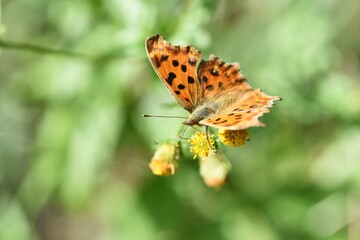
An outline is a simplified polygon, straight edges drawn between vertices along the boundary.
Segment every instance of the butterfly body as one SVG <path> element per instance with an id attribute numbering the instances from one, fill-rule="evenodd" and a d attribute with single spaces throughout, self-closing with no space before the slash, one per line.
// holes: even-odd
<path id="1" fill-rule="evenodd" d="M 193 126 L 194 125 L 200 125 L 199 122 L 215 112 L 217 110 L 214 108 L 206 106 L 202 106 L 194 110 L 194 112 L 190 114 L 186 120 L 182 123 L 185 125 Z"/>
<path id="2" fill-rule="evenodd" d="M 151 63 L 159 77 L 181 107 L 190 112 L 189 117 L 182 123 L 189 126 L 198 125 L 203 125 L 232 130 L 236 130 L 243 129 L 254 126 L 264 126 L 258 119 L 263 113 L 269 112 L 268 108 L 272 106 L 274 100 L 281 100 L 281 98 L 267 95 L 260 90 L 251 88 L 242 74 L 237 63 L 233 64 L 226 63 L 219 58 L 211 55 L 209 61 L 201 60 L 201 52 L 190 46 L 176 46 L 171 44 L 164 40 L 160 34 L 147 38 L 146 43 L 146 50 Z"/>
<path id="3" fill-rule="evenodd" d="M 221 95 L 214 97 L 213 95 L 210 99 L 206 98 L 197 106 L 195 108 L 191 113 L 186 121 L 182 122 L 186 125 L 194 125 L 199 124 L 200 121 L 204 119 L 208 118 L 215 114 L 219 113 L 223 109 L 227 107 L 235 102 L 240 99 L 241 99 L 240 93 L 238 92 L 234 92 L 233 94 L 229 93 L 225 95 Z"/>

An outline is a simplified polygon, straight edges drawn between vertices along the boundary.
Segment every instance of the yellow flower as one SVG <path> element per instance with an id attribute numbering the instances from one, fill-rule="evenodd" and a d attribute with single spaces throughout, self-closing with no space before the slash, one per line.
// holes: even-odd
<path id="1" fill-rule="evenodd" d="M 218 136 L 221 141 L 226 145 L 234 147 L 240 146 L 245 144 L 249 138 L 249 135 L 247 129 L 243 130 L 230 130 L 220 129 L 218 132 Z"/>
<path id="2" fill-rule="evenodd" d="M 217 188 L 225 184 L 227 176 L 231 168 L 231 163 L 225 158 L 223 154 L 219 153 L 217 153 L 211 152 L 208 157 L 205 157 L 201 158 L 200 163 L 200 174 L 202 177 L 205 183 L 208 187 Z"/>
<path id="3" fill-rule="evenodd" d="M 216 151 L 215 146 L 215 141 L 212 137 L 208 136 L 203 132 L 197 132 L 195 133 L 194 133 L 188 141 L 189 141 L 192 146 L 190 147 L 190 151 L 194 153 L 195 153 L 194 158 L 195 158 L 198 156 L 203 157 L 207 157 L 211 151 Z"/>
<path id="4" fill-rule="evenodd" d="M 178 167 L 178 165 L 176 161 L 178 157 L 178 149 L 176 145 L 168 143 L 164 143 L 160 145 L 159 146 L 156 151 L 150 162 L 149 166 L 152 171 L 154 175 L 164 176 L 173 175 Z"/>

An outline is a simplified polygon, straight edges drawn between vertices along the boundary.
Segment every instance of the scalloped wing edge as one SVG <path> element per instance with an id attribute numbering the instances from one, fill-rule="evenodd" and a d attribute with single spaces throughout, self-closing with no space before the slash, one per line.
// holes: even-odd
<path id="1" fill-rule="evenodd" d="M 269 98 L 266 105 L 260 107 L 260 109 L 257 113 L 252 116 L 250 120 L 244 121 L 239 121 L 239 124 L 233 124 L 229 126 L 227 126 L 224 124 L 215 123 L 223 114 L 216 114 L 208 118 L 199 121 L 199 124 L 217 128 L 221 129 L 232 130 L 241 130 L 246 129 L 252 127 L 265 127 L 266 125 L 260 121 L 258 119 L 265 113 L 271 112 L 270 111 L 269 107 L 270 108 L 274 106 L 275 105 L 274 101 L 281 101 L 282 99 L 281 97 L 277 96 L 270 96 L 262 92 L 261 92 L 262 91 L 258 89 L 254 91 L 259 91 L 265 96 Z M 248 111 L 252 111 L 254 110 L 250 110 Z M 231 114 L 231 111 L 227 111 L 230 112 Z"/>

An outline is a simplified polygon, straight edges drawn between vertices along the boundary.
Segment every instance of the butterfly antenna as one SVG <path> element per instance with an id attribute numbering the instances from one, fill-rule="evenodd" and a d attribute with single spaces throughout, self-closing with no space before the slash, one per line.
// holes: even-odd
<path id="1" fill-rule="evenodd" d="M 158 115 L 154 115 L 144 114 L 141 116 L 146 117 L 151 117 L 166 118 L 175 118 L 180 119 L 178 118 L 182 119 L 186 119 L 188 117 L 178 116 L 170 116 Z"/>

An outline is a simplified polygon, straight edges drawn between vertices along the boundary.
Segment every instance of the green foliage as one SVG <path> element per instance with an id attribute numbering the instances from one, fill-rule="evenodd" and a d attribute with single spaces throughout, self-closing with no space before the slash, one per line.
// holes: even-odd
<path id="1" fill-rule="evenodd" d="M 223 1 L 95 0 L 34 1 L 2 0 L 0 11 L 0 239 L 259 239 L 263 240 L 290 239 L 360 240 L 358 213 L 360 190 L 360 81 L 360 37 L 358 29 L 360 6 L 358 0 L 280 1 Z M 271 95 L 280 95 L 283 99 L 262 120 L 269 126 L 250 130 L 251 141 L 243 147 L 230 149 L 227 154 L 232 166 L 228 183 L 218 191 L 207 188 L 202 182 L 197 162 L 186 156 L 175 176 L 162 178 L 152 175 L 148 167 L 154 143 L 176 135 L 182 120 L 144 119 L 141 114 L 187 115 L 180 107 L 165 107 L 174 101 L 153 71 L 147 59 L 144 47 L 144 38 L 161 32 L 170 42 L 193 45 L 204 53 L 205 59 L 211 52 L 228 62 L 240 62 L 243 72 L 253 87 L 263 89 Z"/>

